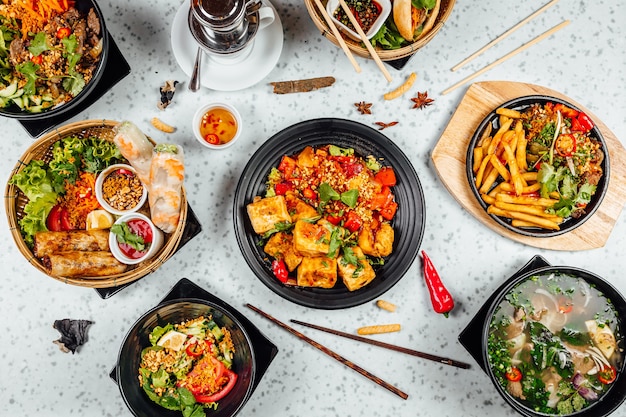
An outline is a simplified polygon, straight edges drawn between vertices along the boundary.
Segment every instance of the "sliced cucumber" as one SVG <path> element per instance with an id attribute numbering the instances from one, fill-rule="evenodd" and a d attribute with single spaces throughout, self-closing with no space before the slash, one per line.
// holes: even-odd
<path id="1" fill-rule="evenodd" d="M 9 98 L 14 95 L 17 91 L 18 89 L 18 85 L 17 81 L 14 81 L 14 82 L 10 84 L 6 87 L 4 89 L 0 90 L 0 97 L 5 97 Z"/>

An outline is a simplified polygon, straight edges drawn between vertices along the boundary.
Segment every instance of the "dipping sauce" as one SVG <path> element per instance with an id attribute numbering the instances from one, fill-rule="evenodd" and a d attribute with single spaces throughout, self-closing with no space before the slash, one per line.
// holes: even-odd
<path id="1" fill-rule="evenodd" d="M 144 256 L 150 247 L 153 240 L 153 233 L 150 224 L 144 220 L 139 218 L 137 219 L 132 219 L 125 223 L 133 234 L 143 239 L 144 248 L 143 250 L 139 250 L 132 246 L 131 244 L 118 242 L 119 249 L 125 256 L 131 259 L 138 259 Z"/>
<path id="2" fill-rule="evenodd" d="M 363 30 L 364 33 L 367 33 L 381 14 L 382 8 L 375 0 L 346 0 L 346 4 L 348 5 L 359 24 Z M 356 30 L 350 20 L 341 7 L 338 7 L 334 14 L 334 17 L 346 26 L 352 30 Z"/>
<path id="3" fill-rule="evenodd" d="M 225 144 L 231 141 L 235 136 L 239 127 L 238 126 L 234 115 L 229 110 L 220 107 L 216 107 L 209 110 L 203 115 L 200 124 L 200 132 L 205 141 L 213 145 Z"/>
<path id="4" fill-rule="evenodd" d="M 132 171 L 125 169 L 118 169 L 107 175 L 103 182 L 102 189 L 102 195 L 104 199 L 114 210 L 125 211 L 134 209 L 141 201 L 143 193 L 143 185 L 136 175 Z"/>

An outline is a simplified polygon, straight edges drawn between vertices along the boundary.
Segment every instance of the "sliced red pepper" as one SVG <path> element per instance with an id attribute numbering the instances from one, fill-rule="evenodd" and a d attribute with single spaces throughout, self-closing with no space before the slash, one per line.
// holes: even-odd
<path id="1" fill-rule="evenodd" d="M 294 189 L 294 187 L 292 183 L 285 181 L 282 182 L 275 185 L 275 193 L 278 195 L 283 195 L 290 191 Z"/>
<path id="2" fill-rule="evenodd" d="M 573 155 L 576 151 L 577 147 L 577 143 L 576 138 L 573 134 L 563 134 L 559 135 L 556 141 L 555 145 L 555 149 L 558 155 L 565 157 L 569 157 Z"/>
<path id="3" fill-rule="evenodd" d="M 385 207 L 380 210 L 380 215 L 387 220 L 392 220 L 395 215 L 396 211 L 397 211 L 398 205 L 395 201 L 390 201 Z"/>
<path id="4" fill-rule="evenodd" d="M 228 377 L 228 381 L 219 391 L 215 393 L 210 395 L 198 394 L 194 394 L 196 401 L 202 403 L 209 403 L 216 402 L 224 398 L 234 387 L 236 383 L 237 379 L 237 374 L 230 370 L 226 369 L 224 375 L 226 377 Z"/>
<path id="5" fill-rule="evenodd" d="M 571 299 L 567 297 L 561 297 L 558 301 L 558 305 L 559 312 L 566 314 L 566 313 L 570 313 L 573 309 L 573 304 L 572 299 Z"/>
<path id="6" fill-rule="evenodd" d="M 560 103 L 557 103 L 554 107 L 554 111 L 560 111 L 563 116 L 571 118 L 575 118 L 577 117 L 579 112 Z"/>
<path id="7" fill-rule="evenodd" d="M 579 124 L 580 124 L 582 128 L 582 132 L 585 133 L 589 131 L 594 127 L 594 123 L 593 122 L 585 113 L 581 112 L 580 111 L 576 119 Z"/>
<path id="8" fill-rule="evenodd" d="M 207 340 L 202 341 L 198 341 L 194 343 L 189 344 L 186 349 L 187 355 L 191 357 L 198 357 L 210 350 L 212 343 Z"/>
<path id="9" fill-rule="evenodd" d="M 31 62 L 32 62 L 37 65 L 41 65 L 43 60 L 42 55 L 39 55 L 31 57 Z"/>
<path id="10" fill-rule="evenodd" d="M 431 302 L 435 311 L 436 312 L 442 314 L 446 317 L 448 317 L 449 313 L 454 307 L 454 301 L 451 295 L 442 282 L 439 275 L 432 262 L 425 252 L 422 249 L 423 267 L 423 274 L 429 291 Z"/>
<path id="11" fill-rule="evenodd" d="M 280 282 L 284 283 L 288 281 L 288 271 L 285 262 L 281 259 L 276 259 L 274 260 L 273 260 L 271 265 L 272 271 L 273 273 Z"/>
<path id="12" fill-rule="evenodd" d="M 71 29 L 68 27 L 62 27 L 58 29 L 56 33 L 56 37 L 59 39 L 62 39 L 70 35 L 71 33 Z"/>
<path id="13" fill-rule="evenodd" d="M 290 179 L 293 177 L 293 173 L 296 167 L 296 160 L 286 155 L 282 157 L 281 161 L 278 166 L 278 170 L 282 173 L 285 179 Z"/>
<path id="14" fill-rule="evenodd" d="M 327 215 L 325 219 L 335 226 L 339 225 L 342 219 L 343 218 L 339 215 Z"/>
<path id="15" fill-rule="evenodd" d="M 370 208 L 376 210 L 381 209 L 385 207 L 392 201 L 394 197 L 391 190 L 388 186 L 383 186 L 380 193 L 374 195 L 370 202 Z"/>
<path id="16" fill-rule="evenodd" d="M 309 187 L 308 187 L 304 189 L 302 193 L 305 198 L 313 200 L 314 199 L 317 197 L 317 193 L 312 189 Z"/>
<path id="17" fill-rule="evenodd" d="M 615 380 L 617 375 L 616 368 L 612 366 L 606 366 L 599 372 L 598 373 L 598 380 L 605 385 L 613 383 Z"/>
<path id="18" fill-rule="evenodd" d="M 519 368 L 515 367 L 512 367 L 509 371 L 505 373 L 505 378 L 510 381 L 513 382 L 517 382 L 521 380 L 522 378 L 522 374 Z"/>
<path id="19" fill-rule="evenodd" d="M 361 228 L 363 222 L 359 215 L 355 212 L 354 211 L 350 211 L 346 214 L 346 218 L 344 222 L 344 227 L 353 233 L 357 231 Z"/>
<path id="20" fill-rule="evenodd" d="M 206 142 L 213 145 L 219 145 L 220 143 L 220 141 L 219 136 L 215 134 L 210 133 L 206 135 L 205 136 L 204 138 Z"/>
<path id="21" fill-rule="evenodd" d="M 390 186 L 395 186 L 397 181 L 396 177 L 395 172 L 392 167 L 383 167 L 374 176 L 375 180 L 382 184 L 382 185 L 392 187 Z"/>

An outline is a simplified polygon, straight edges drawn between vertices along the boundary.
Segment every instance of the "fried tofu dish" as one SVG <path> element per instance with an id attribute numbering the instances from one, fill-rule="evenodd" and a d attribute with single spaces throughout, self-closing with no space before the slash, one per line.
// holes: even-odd
<path id="1" fill-rule="evenodd" d="M 265 196 L 257 196 L 246 208 L 252 228 L 260 236 L 264 251 L 272 260 L 272 268 L 277 278 L 289 285 L 306 287 L 333 288 L 342 284 L 350 291 L 356 291 L 366 286 L 376 278 L 375 265 L 383 263 L 385 258 L 393 252 L 394 230 L 391 224 L 398 207 L 391 189 L 397 184 L 395 174 L 392 167 L 383 166 L 373 157 L 362 158 L 355 155 L 353 149 L 328 145 L 320 148 L 306 147 L 297 155 L 284 155 L 278 167 L 273 167 L 268 176 Z"/>

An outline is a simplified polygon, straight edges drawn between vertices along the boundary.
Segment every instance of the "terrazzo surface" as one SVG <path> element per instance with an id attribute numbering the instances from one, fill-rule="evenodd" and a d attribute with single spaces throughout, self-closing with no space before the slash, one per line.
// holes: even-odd
<path id="1" fill-rule="evenodd" d="M 552 264 L 582 267 L 604 277 L 625 294 L 626 219 L 621 214 L 605 247 L 583 252 L 545 251 L 511 241 L 490 230 L 462 209 L 441 183 L 429 156 L 469 85 L 442 96 L 441 91 L 568 18 L 572 24 L 473 81 L 503 80 L 541 85 L 560 92 L 587 107 L 602 120 L 623 144 L 626 140 L 626 2 L 563 0 L 455 73 L 450 68 L 546 3 L 542 2 L 458 1 L 443 29 L 400 70 L 390 69 L 394 81 L 388 84 L 372 60 L 357 58 L 363 72 L 357 74 L 340 49 L 319 34 L 302 1 L 273 0 L 283 26 L 284 44 L 277 65 L 262 81 L 244 90 L 224 92 L 203 88 L 196 94 L 187 91 L 187 77 L 175 60 L 170 41 L 172 21 L 182 3 L 162 0 L 124 2 L 100 1 L 109 31 L 132 69 L 130 74 L 106 92 L 100 100 L 67 122 L 98 119 L 132 120 L 157 142 L 173 141 L 185 147 L 187 197 L 202 226 L 202 232 L 153 273 L 105 300 L 94 290 L 67 285 L 39 273 L 18 251 L 4 217 L 0 233 L 0 264 L 3 270 L 0 282 L 0 360 L 4 364 L 0 387 L 0 415 L 69 416 L 131 416 L 115 383 L 109 377 L 125 334 L 142 314 L 153 306 L 184 276 L 239 309 L 280 349 L 277 355 L 240 416 L 384 416 L 497 417 L 516 415 L 498 394 L 485 374 L 458 341 L 458 336 L 495 288 L 538 253 Z M 234 234 L 232 205 L 236 185 L 246 162 L 265 140 L 288 126 L 306 120 L 327 117 L 347 118 L 374 127 L 374 121 L 401 122 L 383 132 L 404 151 L 418 174 L 425 194 L 426 226 L 421 248 L 427 251 L 457 302 L 449 319 L 433 313 L 422 277 L 421 262 L 417 258 L 402 280 L 381 297 L 399 306 L 394 314 L 376 308 L 372 301 L 350 309 L 332 310 L 304 308 L 274 294 L 255 277 L 244 260 Z M 401 332 L 376 336 L 379 340 L 468 362 L 473 366 L 465 371 L 307 329 L 302 332 L 410 394 L 404 401 L 328 357 L 243 306 L 249 302 L 285 322 L 292 318 L 351 332 L 362 325 L 393 322 L 402 324 Z M 191 122 L 195 109 L 212 100 L 236 105 L 244 120 L 244 132 L 237 143 L 225 151 L 211 151 L 200 146 L 192 134 Z M 34 140 L 16 120 L 1 118 L 0 173 L 5 182 L 19 158 Z M 51 324 L 61 318 L 92 319 L 88 342 L 75 354 L 64 354 L 51 342 L 60 336 Z M 337 77 L 334 86 L 305 94 L 274 95 L 269 82 L 329 76 Z M 425 90 L 436 101 L 424 110 L 412 109 L 409 95 L 395 101 L 383 101 L 383 94 L 399 85 L 413 71 L 419 76 L 410 94 Z M 172 103 L 164 112 L 156 108 L 160 85 L 170 79 L 181 81 Z M 175 133 L 163 134 L 149 123 L 153 116 L 177 127 Z M 360 115 L 353 104 L 360 101 L 373 102 L 372 115 Z M 626 416 L 624 404 L 613 415 Z"/>

